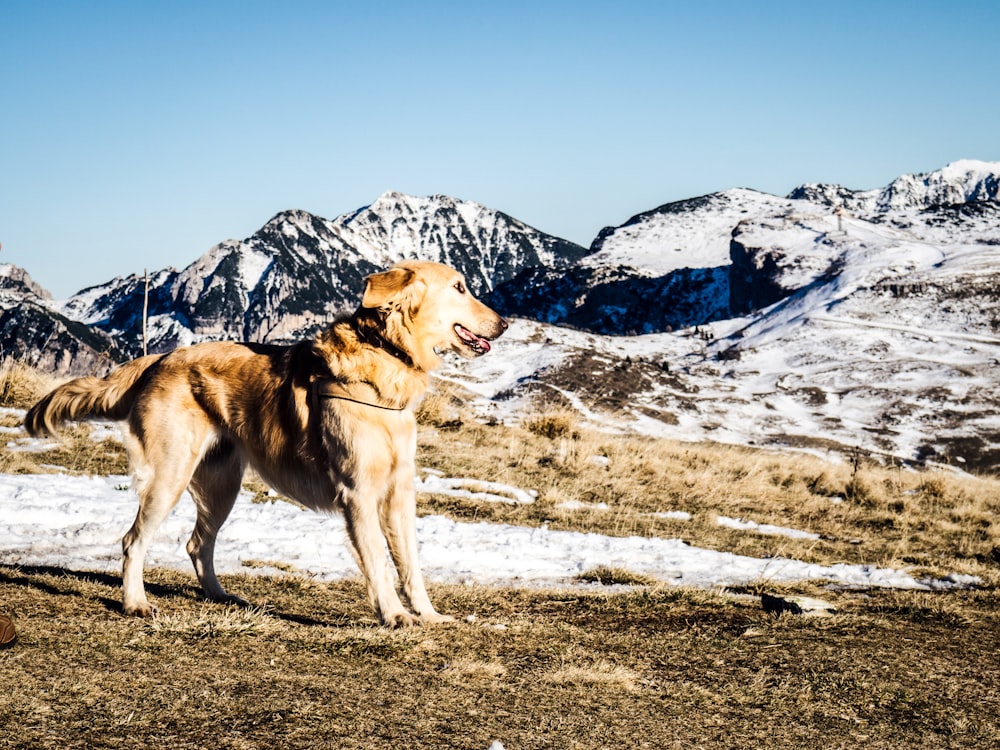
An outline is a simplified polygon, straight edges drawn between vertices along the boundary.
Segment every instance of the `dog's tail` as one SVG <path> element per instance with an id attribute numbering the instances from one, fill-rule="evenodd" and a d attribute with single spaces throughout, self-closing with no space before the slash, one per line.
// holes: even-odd
<path id="1" fill-rule="evenodd" d="M 89 377 L 77 378 L 56 388 L 45 396 L 27 412 L 24 423 L 27 432 L 34 437 L 55 436 L 57 427 L 67 421 L 74 420 L 101 418 L 119 421 L 126 418 L 135 401 L 140 389 L 134 387 L 149 368 L 165 355 L 152 355 L 139 358 L 116 369 L 105 378 Z"/>

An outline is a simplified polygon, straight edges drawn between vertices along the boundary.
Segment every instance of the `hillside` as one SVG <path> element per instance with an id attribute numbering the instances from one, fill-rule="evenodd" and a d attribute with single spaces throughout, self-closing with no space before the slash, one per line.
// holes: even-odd
<path id="1" fill-rule="evenodd" d="M 121 535 L 136 507 L 127 486 L 123 446 L 106 424 L 69 429 L 66 442 L 28 438 L 18 427 L 32 398 L 5 401 L 0 420 L 10 439 L 0 480 L 0 505 L 8 512 L 0 529 L 0 596 L 20 639 L 0 656 L 6 686 L 0 703 L 18 727 L 13 747 L 207 746 L 372 747 L 373 737 L 392 747 L 507 746 L 612 747 L 729 746 L 812 749 L 820 745 L 893 748 L 996 745 L 1000 634 L 998 483 L 945 471 L 904 471 L 860 461 L 855 465 L 706 443 L 695 445 L 587 430 L 574 417 L 552 412 L 508 426 L 432 408 L 456 405 L 443 393 L 422 407 L 417 500 L 420 553 L 435 602 L 457 622 L 397 631 L 380 628 L 368 606 L 340 517 L 304 512 L 250 481 L 223 528 L 216 558 L 227 588 L 253 602 L 248 608 L 207 603 L 191 572 L 186 546 L 196 510 L 186 497 L 165 522 L 150 549 L 148 580 L 161 614 L 145 621 L 119 616 Z M 822 600 L 808 617 L 791 608 L 803 596 Z"/>
<path id="2" fill-rule="evenodd" d="M 909 461 L 935 461 L 992 471 L 1000 467 L 1000 421 L 995 370 L 1000 358 L 1000 239 L 999 164 L 961 160 L 929 174 L 902 176 L 880 190 L 856 190 L 834 185 L 805 184 L 783 198 L 741 188 L 659 206 L 602 231 L 588 250 L 538 231 L 498 211 L 441 195 L 423 199 L 390 192 L 363 208 L 329 221 L 300 211 L 282 212 L 247 240 L 222 242 L 182 271 L 166 269 L 150 275 L 151 350 L 160 351 L 199 340 L 289 341 L 309 334 L 355 304 L 366 274 L 407 256 L 439 260 L 459 267 L 488 302 L 516 321 L 494 355 L 443 373 L 479 393 L 482 413 L 507 416 L 542 400 L 570 404 L 601 425 L 698 440 L 869 452 Z M 100 369 L 139 351 L 143 281 L 132 275 L 83 292 L 59 304 L 26 283 L 10 281 L 0 325 L 5 351 L 30 356 L 60 372 Z"/>
<path id="3" fill-rule="evenodd" d="M 929 460 L 989 471 L 1000 467 L 1000 422 L 996 368 L 1000 358 L 997 252 L 995 246 L 966 246 L 948 250 L 914 239 L 871 248 L 887 236 L 866 223 L 846 220 L 846 235 L 828 239 L 828 253 L 818 256 L 789 236 L 782 239 L 787 264 L 778 280 L 802 285 L 789 295 L 755 313 L 675 333 L 615 338 L 524 321 L 497 344 L 497 357 L 457 368 L 447 376 L 464 382 L 483 397 L 482 407 L 502 415 L 517 413 L 533 398 L 564 403 L 587 414 L 595 423 L 690 440 L 707 439 L 749 445 L 795 446 L 844 454 L 857 450 L 909 460 Z M 772 246 L 782 228 L 765 221 L 742 226 L 733 243 L 752 250 Z M 835 231 L 835 218 L 818 216 L 803 224 L 818 236 Z"/>
<path id="4" fill-rule="evenodd" d="M 574 320 L 589 332 L 525 323 L 498 346 L 518 354 L 475 363 L 476 377 L 466 379 L 495 413 L 512 413 L 532 399 L 557 400 L 587 413 L 598 423 L 687 439 L 802 447 L 842 454 L 858 450 L 906 460 L 936 461 L 993 472 L 1000 466 L 1000 421 L 996 369 L 1000 356 L 1000 207 L 995 198 L 1000 166 L 964 163 L 927 176 L 902 178 L 884 190 L 859 193 L 830 187 L 821 194 L 801 187 L 784 200 L 737 190 L 659 208 L 633 219 L 620 230 L 606 230 L 594 253 L 561 275 L 553 295 L 543 285 L 529 287 L 532 300 L 544 300 L 560 311 L 556 322 Z M 708 313 L 677 332 L 634 336 L 605 335 L 620 320 L 654 321 L 671 302 L 638 291 L 700 272 L 716 274 L 705 299 L 694 292 Z M 599 305 L 589 314 L 588 299 L 572 287 L 572 280 L 590 273 L 599 260 L 622 263 L 630 256 L 610 239 L 627 234 L 646 271 L 616 268 L 617 295 L 627 306 Z M 720 227 L 731 221 L 727 258 L 723 258 Z M 940 198 L 972 197 L 972 203 L 938 204 Z M 671 312 L 683 311 L 686 298 L 677 294 Z M 586 289 L 591 298 L 608 290 L 597 283 Z M 700 267 L 681 267 L 688 250 Z M 956 181 L 951 190 L 942 187 L 942 174 Z M 901 185 L 913 189 L 904 199 Z M 705 210 L 713 220 L 696 218 Z"/>

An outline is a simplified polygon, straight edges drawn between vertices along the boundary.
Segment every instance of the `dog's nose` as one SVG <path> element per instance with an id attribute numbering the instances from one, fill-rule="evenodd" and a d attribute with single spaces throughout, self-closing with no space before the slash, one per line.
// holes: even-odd
<path id="1" fill-rule="evenodd" d="M 501 318 L 499 319 L 501 334 L 509 328 L 509 324 L 505 319 Z"/>

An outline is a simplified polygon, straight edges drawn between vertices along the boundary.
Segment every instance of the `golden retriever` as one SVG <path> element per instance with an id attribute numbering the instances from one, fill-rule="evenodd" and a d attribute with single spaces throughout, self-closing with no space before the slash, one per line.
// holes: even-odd
<path id="1" fill-rule="evenodd" d="M 469 293 L 461 273 L 438 263 L 410 261 L 368 277 L 361 305 L 353 315 L 341 317 L 313 340 L 287 346 L 228 342 L 204 343 L 134 360 L 104 378 L 86 377 L 67 382 L 44 397 L 26 414 L 25 425 L 30 435 L 53 435 L 56 426 L 70 419 L 105 418 L 126 422 L 126 442 L 139 500 L 138 517 L 123 539 L 123 608 L 126 614 L 155 617 L 156 609 L 146 597 L 143 578 L 144 557 L 153 535 L 187 488 L 197 504 L 197 519 L 187 547 L 206 598 L 219 602 L 244 603 L 224 589 L 214 573 L 214 548 L 218 531 L 231 511 L 248 464 L 273 488 L 311 509 L 342 512 L 372 606 L 384 626 L 399 627 L 450 620 L 431 606 L 420 569 L 415 534 L 415 405 L 428 386 L 428 373 L 440 364 L 438 352 L 449 350 L 470 359 L 490 351 L 490 342 L 506 330 L 508 322 Z M 386 543 L 409 608 L 402 603 L 386 558 Z"/>

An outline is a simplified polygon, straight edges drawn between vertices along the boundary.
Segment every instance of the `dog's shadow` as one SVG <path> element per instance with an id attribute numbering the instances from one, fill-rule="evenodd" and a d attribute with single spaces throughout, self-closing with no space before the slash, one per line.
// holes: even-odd
<path id="1" fill-rule="evenodd" d="M 51 596 L 79 598 L 98 603 L 109 611 L 124 615 L 121 600 L 93 591 L 92 586 L 109 588 L 120 592 L 122 580 L 120 575 L 91 571 L 82 571 L 56 566 L 34 565 L 0 565 L 0 584 L 37 590 Z M 164 600 L 206 601 L 200 587 L 195 584 L 151 582 L 147 580 L 145 586 L 147 592 L 157 599 Z M 323 627 L 341 627 L 345 625 L 344 618 L 335 615 L 329 620 L 321 620 L 309 616 L 276 610 L 273 606 L 268 606 L 267 615 L 293 624 Z M 220 604 L 214 606 L 243 606 L 248 609 L 257 608 L 251 601 L 242 605 Z"/>

